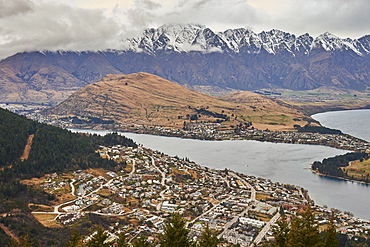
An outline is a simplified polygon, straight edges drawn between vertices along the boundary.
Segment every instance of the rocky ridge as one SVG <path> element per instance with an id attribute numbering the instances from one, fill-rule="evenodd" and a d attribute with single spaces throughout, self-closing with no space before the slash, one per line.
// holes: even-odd
<path id="1" fill-rule="evenodd" d="M 284 49 L 293 55 L 301 53 L 308 55 L 314 49 L 318 49 L 322 48 L 326 51 L 341 51 L 350 50 L 361 56 L 370 53 L 370 35 L 364 36 L 358 39 L 340 38 L 328 32 L 322 34 L 315 38 L 306 33 L 299 36 L 275 29 L 268 31 L 264 31 L 260 33 L 256 33 L 251 30 L 245 28 L 231 29 L 221 32 L 215 32 L 205 26 L 189 24 L 187 25 L 172 24 L 168 25 L 164 25 L 156 29 L 152 28 L 146 29 L 140 37 L 124 39 L 123 44 L 124 50 L 129 50 L 137 52 L 145 52 L 150 54 L 154 54 L 158 51 L 165 51 L 188 52 L 192 51 L 211 52 L 234 52 L 238 53 L 242 52 L 258 54 L 263 50 L 271 54 L 275 54 Z"/>

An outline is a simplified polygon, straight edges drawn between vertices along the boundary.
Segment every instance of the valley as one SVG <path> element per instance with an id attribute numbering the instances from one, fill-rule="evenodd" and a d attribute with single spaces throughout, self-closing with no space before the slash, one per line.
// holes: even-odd
<path id="1" fill-rule="evenodd" d="M 310 115 L 322 112 L 333 111 L 347 110 L 362 109 L 370 109 L 370 94 L 365 92 L 361 92 L 352 90 L 342 90 L 335 88 L 324 88 L 326 87 L 313 90 L 302 91 L 280 90 L 276 90 L 280 94 L 272 94 L 266 93 L 265 94 L 266 90 L 262 90 L 262 94 L 278 99 L 291 105 L 297 107 L 304 113 L 307 115 Z"/>

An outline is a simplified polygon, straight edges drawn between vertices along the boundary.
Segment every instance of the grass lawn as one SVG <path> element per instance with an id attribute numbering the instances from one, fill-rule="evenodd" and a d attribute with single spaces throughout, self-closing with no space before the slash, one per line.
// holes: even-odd
<path id="1" fill-rule="evenodd" d="M 355 161 L 352 161 L 350 166 L 343 168 L 344 171 L 348 171 L 348 176 L 352 176 L 355 178 L 362 179 L 369 175 L 370 177 L 370 159 L 368 159 L 361 162 L 359 160 Z"/>
<path id="2" fill-rule="evenodd" d="M 53 214 L 37 213 L 33 213 L 33 216 L 42 224 L 46 227 L 63 227 L 57 223 L 58 222 L 53 219 L 57 216 L 57 214 Z"/>
<path id="3" fill-rule="evenodd" d="M 258 201 L 262 200 L 266 201 L 270 199 L 272 199 L 274 198 L 269 195 L 271 194 L 257 193 L 256 194 L 256 200 L 260 200 Z"/>

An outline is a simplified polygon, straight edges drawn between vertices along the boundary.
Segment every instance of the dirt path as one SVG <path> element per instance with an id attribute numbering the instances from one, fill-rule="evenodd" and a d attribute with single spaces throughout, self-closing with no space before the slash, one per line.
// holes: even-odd
<path id="1" fill-rule="evenodd" d="M 20 243 L 20 239 L 11 232 L 5 225 L 1 224 L 0 223 L 0 228 L 2 228 L 6 234 L 16 241 L 19 245 Z"/>
<path id="2" fill-rule="evenodd" d="M 33 134 L 29 136 L 22 155 L 20 158 L 21 161 L 27 160 L 28 159 L 32 144 L 33 138 L 34 138 L 34 134 Z"/>

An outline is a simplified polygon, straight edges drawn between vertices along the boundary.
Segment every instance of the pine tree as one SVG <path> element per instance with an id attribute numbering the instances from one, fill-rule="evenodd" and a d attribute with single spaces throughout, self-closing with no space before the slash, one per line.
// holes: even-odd
<path id="1" fill-rule="evenodd" d="M 73 247 L 82 246 L 82 235 L 74 228 L 72 228 L 70 237 L 65 246 L 68 247 Z"/>
<path id="2" fill-rule="evenodd" d="M 272 230 L 274 235 L 275 241 L 273 245 L 275 247 L 284 247 L 286 246 L 288 241 L 288 237 L 290 230 L 287 220 L 287 219 L 284 214 L 277 223 L 277 226 L 273 227 L 273 229 Z"/>
<path id="3" fill-rule="evenodd" d="M 287 246 L 296 247 L 320 247 L 324 246 L 323 240 L 319 232 L 318 226 L 315 221 L 315 217 L 311 209 L 305 209 L 304 212 L 293 218 L 292 223 L 291 229 L 288 236 Z"/>
<path id="4" fill-rule="evenodd" d="M 16 240 L 12 239 L 10 244 L 6 245 L 6 247 L 19 247 L 19 244 Z"/>
<path id="5" fill-rule="evenodd" d="M 90 240 L 86 242 L 86 246 L 89 247 L 102 247 L 109 246 L 109 244 L 103 242 L 107 239 L 108 236 L 100 226 L 97 230 L 96 234 L 94 234 L 94 235 Z"/>
<path id="6" fill-rule="evenodd" d="M 197 242 L 197 247 L 216 247 L 219 241 L 218 240 L 216 232 L 210 229 L 208 225 L 208 223 L 205 228 L 204 228 L 198 241 Z"/>
<path id="7" fill-rule="evenodd" d="M 186 225 L 185 221 L 180 215 L 176 213 L 171 218 L 167 224 L 165 225 L 163 234 L 159 236 L 159 240 L 161 245 L 161 247 L 188 247 L 192 246 L 192 243 L 188 235 L 190 231 L 190 230 L 186 229 L 185 226 Z"/>
<path id="8" fill-rule="evenodd" d="M 140 237 L 132 243 L 132 246 L 135 247 L 148 247 L 150 246 L 150 242 L 148 242 L 146 238 L 142 237 Z"/>
<path id="9" fill-rule="evenodd" d="M 124 232 L 121 232 L 119 235 L 119 237 L 117 243 L 117 247 L 127 247 L 129 246 Z"/>
<path id="10" fill-rule="evenodd" d="M 332 213 L 328 227 L 326 230 L 325 235 L 325 247 L 338 247 L 339 245 L 337 238 L 336 227 L 335 229 L 334 220 L 334 214 L 332 211 Z"/>
<path id="11" fill-rule="evenodd" d="M 33 245 L 33 244 L 29 238 L 28 234 L 26 235 L 21 237 L 20 240 L 20 246 L 23 247 L 32 247 Z"/>

